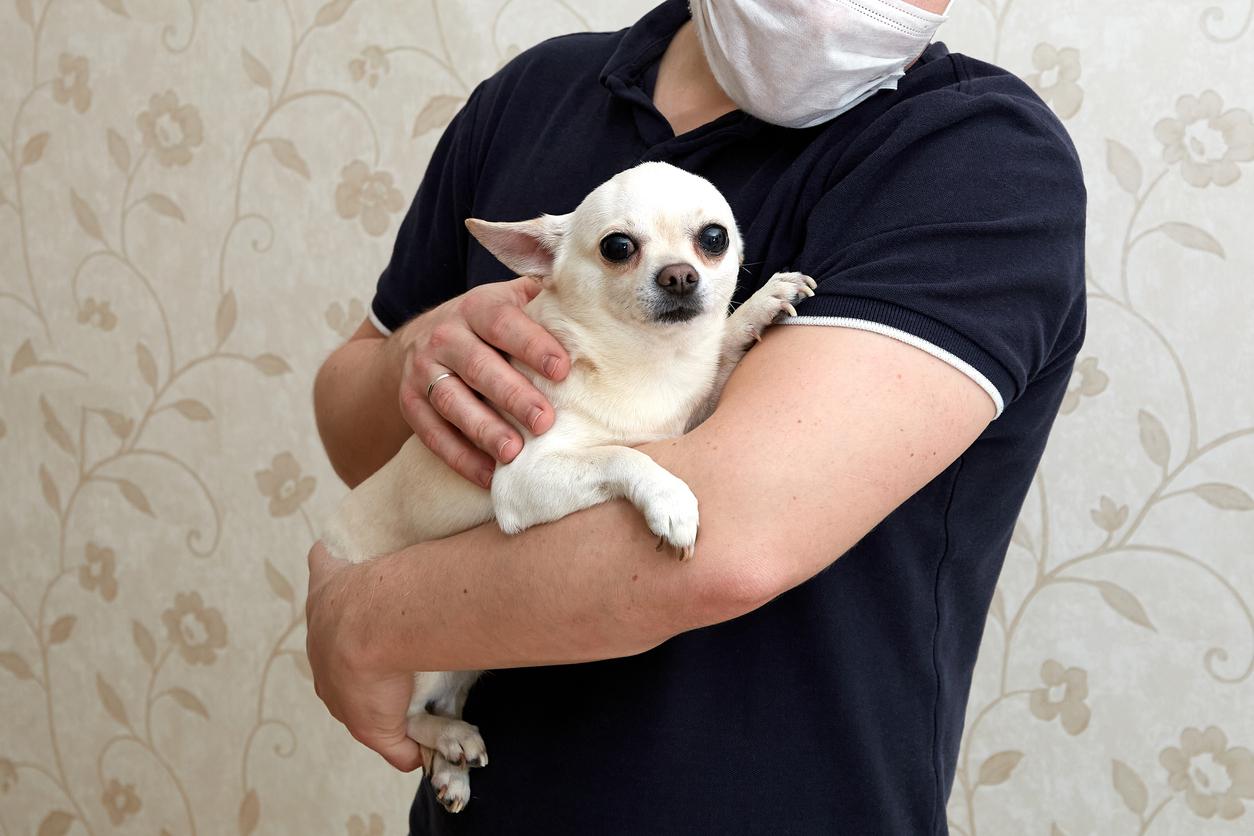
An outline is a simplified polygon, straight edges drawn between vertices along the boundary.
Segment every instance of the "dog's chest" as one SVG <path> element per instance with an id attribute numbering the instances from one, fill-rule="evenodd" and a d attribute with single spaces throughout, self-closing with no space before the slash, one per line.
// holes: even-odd
<path id="1" fill-rule="evenodd" d="M 569 386 L 563 387 L 562 405 L 554 404 L 560 418 L 564 408 L 579 414 L 590 426 L 595 427 L 606 437 L 597 443 L 635 444 L 682 434 L 690 416 L 712 386 L 716 362 L 666 367 L 646 363 L 611 370 L 576 360 Z"/>

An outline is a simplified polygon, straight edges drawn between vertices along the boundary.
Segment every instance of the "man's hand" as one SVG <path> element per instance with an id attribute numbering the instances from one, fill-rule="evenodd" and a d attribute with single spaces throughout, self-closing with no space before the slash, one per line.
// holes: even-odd
<path id="1" fill-rule="evenodd" d="M 413 673 L 372 670 L 368 654 L 361 651 L 368 643 L 354 633 L 353 611 L 363 593 L 370 594 L 370 578 L 362 571 L 363 565 L 354 565 L 332 558 L 318 541 L 308 555 L 310 578 L 306 605 L 307 625 L 307 653 L 313 673 L 316 692 L 334 717 L 345 725 L 354 738 L 378 753 L 396 769 L 407 772 L 430 764 L 430 754 L 406 735 L 406 715 L 413 687 Z"/>
<path id="2" fill-rule="evenodd" d="M 522 307 L 539 293 L 541 286 L 535 278 L 524 277 L 510 281 L 480 286 L 412 320 L 393 336 L 400 341 L 404 356 L 399 396 L 401 413 L 421 441 L 460 475 L 487 488 L 496 462 L 509 463 L 522 449 L 522 438 L 512 426 L 475 393 L 537 434 L 553 426 L 554 410 L 542 394 L 499 353 L 519 359 L 551 380 L 562 380 L 569 370 L 569 357 L 558 341 L 523 312 Z M 429 401 L 426 393 L 430 384 L 447 371 L 454 373 L 434 386 Z"/>

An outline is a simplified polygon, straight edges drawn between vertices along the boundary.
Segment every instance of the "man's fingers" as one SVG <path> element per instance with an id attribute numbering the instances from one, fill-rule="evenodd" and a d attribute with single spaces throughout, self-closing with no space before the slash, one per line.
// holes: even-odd
<path id="1" fill-rule="evenodd" d="M 496 351 L 478 340 L 471 334 L 467 334 L 463 343 L 450 346 L 450 361 L 465 384 L 483 395 L 494 405 L 512 416 L 532 432 L 538 434 L 551 427 L 554 419 L 553 409 L 532 383 Z M 509 462 L 521 447 L 521 439 L 509 424 L 502 419 L 485 428 L 490 434 L 486 446 L 471 434 L 466 424 L 437 404 L 437 411 L 463 429 L 479 446 L 502 462 Z M 462 407 L 472 413 L 472 421 L 483 418 L 471 403 Z M 499 446 L 507 440 L 512 441 L 510 453 L 502 456 Z"/>
<path id="2" fill-rule="evenodd" d="M 562 380 L 569 370 L 569 357 L 556 338 L 519 308 L 510 306 L 491 306 L 468 312 L 467 322 L 480 338 L 511 356 L 519 359 L 551 380 Z"/>
<path id="3" fill-rule="evenodd" d="M 520 307 L 531 301 L 543 288 L 541 280 L 534 276 L 522 276 L 504 284 L 517 292 L 517 303 Z"/>
<path id="4" fill-rule="evenodd" d="M 393 767 L 403 772 L 410 772 L 424 765 L 423 754 L 419 744 L 407 737 L 402 732 L 399 737 L 383 739 L 373 739 L 353 734 L 357 740 L 373 750 L 386 760 Z"/>
<path id="5" fill-rule="evenodd" d="M 514 428 L 492 408 L 477 397 L 472 390 L 470 381 L 464 380 L 460 376 L 444 379 L 432 390 L 430 404 L 439 415 L 462 432 L 465 437 L 481 450 L 501 462 L 511 461 L 522 448 L 522 439 Z M 469 365 L 471 370 L 464 373 L 474 376 L 487 376 L 477 368 L 478 364 L 472 361 Z M 488 348 L 479 348 L 488 355 L 496 354 Z"/>
<path id="6" fill-rule="evenodd" d="M 438 414 L 422 395 L 418 393 L 417 397 L 402 397 L 402 412 L 422 444 L 464 478 L 485 488 L 489 487 L 495 464 L 492 458 L 472 445 L 460 431 Z M 452 379 L 441 382 L 433 392 L 433 399 L 436 392 Z"/>

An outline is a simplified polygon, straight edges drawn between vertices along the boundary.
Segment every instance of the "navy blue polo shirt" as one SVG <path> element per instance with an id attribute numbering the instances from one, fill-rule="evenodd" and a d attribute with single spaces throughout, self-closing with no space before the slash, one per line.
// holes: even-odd
<path id="1" fill-rule="evenodd" d="M 528 50 L 476 89 L 439 143 L 379 282 L 371 317 L 384 331 L 473 286 L 514 277 L 467 234 L 463 219 L 516 220 L 572 210 L 595 185 L 644 160 L 663 160 L 707 178 L 726 195 L 746 240 L 746 268 L 736 298 L 742 301 L 778 270 L 801 270 L 819 280 L 818 295 L 799 304 L 797 324 L 865 329 L 896 337 L 960 369 L 987 392 L 999 416 L 963 455 L 821 574 L 745 617 L 681 635 L 639 656 L 588 664 L 494 671 L 472 689 L 464 716 L 482 729 L 492 764 L 472 772 L 472 801 L 460 815 L 445 813 L 424 781 L 410 815 L 414 834 L 894 834 L 945 834 L 945 804 L 952 784 L 970 681 L 988 607 L 1014 525 L 1066 387 L 1084 332 L 1083 242 L 1085 194 L 1077 155 L 1057 118 L 1026 85 L 1006 71 L 932 45 L 892 91 L 882 91 L 829 123 L 804 130 L 780 129 L 736 111 L 677 138 L 650 100 L 659 57 L 688 13 L 684 0 L 671 0 L 625 31 L 562 36 Z M 824 355 L 807 366 L 816 377 L 841 358 Z"/>

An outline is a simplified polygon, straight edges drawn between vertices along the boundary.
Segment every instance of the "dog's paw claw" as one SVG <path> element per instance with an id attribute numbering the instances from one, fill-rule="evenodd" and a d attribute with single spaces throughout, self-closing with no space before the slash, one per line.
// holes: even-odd
<path id="1" fill-rule="evenodd" d="M 696 498 L 686 484 L 677 478 L 667 474 L 667 478 L 650 485 L 642 494 L 645 498 L 639 507 L 651 532 L 659 537 L 658 550 L 666 543 L 678 549 L 681 559 L 691 559 L 695 545 L 699 517 Z"/>
<path id="2" fill-rule="evenodd" d="M 487 762 L 486 747 L 477 727 L 464 721 L 450 718 L 433 718 L 429 715 L 416 715 L 410 719 L 409 736 L 413 739 L 423 742 L 438 752 L 447 763 L 454 766 L 476 765 L 476 761 Z M 437 724 L 438 733 L 432 733 L 433 724 Z"/>
<path id="3" fill-rule="evenodd" d="M 433 763 L 431 782 L 437 799 L 444 808 L 451 813 L 457 813 L 464 809 L 470 798 L 470 784 L 466 766 L 453 764 L 437 754 Z"/>

